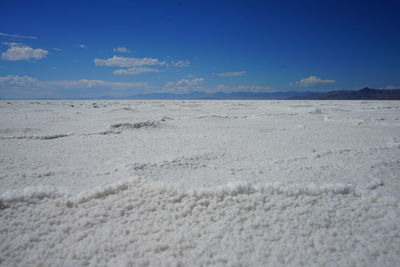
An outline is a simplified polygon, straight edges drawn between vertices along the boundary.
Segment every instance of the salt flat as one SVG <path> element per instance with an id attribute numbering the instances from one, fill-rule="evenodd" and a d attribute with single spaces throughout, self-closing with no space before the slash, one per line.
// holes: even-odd
<path id="1" fill-rule="evenodd" d="M 400 101 L 0 101 L 0 264 L 5 266 L 20 265 L 102 266 L 107 265 L 128 266 L 225 265 L 322 266 L 396 266 L 400 261 Z"/>

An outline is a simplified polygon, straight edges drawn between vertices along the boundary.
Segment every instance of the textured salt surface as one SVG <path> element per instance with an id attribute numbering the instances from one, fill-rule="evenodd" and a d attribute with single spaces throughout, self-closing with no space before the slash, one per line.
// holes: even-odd
<path id="1" fill-rule="evenodd" d="M 35 136 L 25 136 L 27 135 L 18 136 L 2 137 L 2 139 L 25 139 L 48 140 L 65 137 L 72 135 L 70 134 L 53 134 L 53 135 Z"/>
<path id="2" fill-rule="evenodd" d="M 22 198 L 4 199 L 8 206 L 1 211 L 1 237 L 2 265 L 9 266 L 14 264 L 23 265 L 89 265 L 93 266 L 114 265 L 150 265 L 154 266 L 179 265 L 254 265 L 267 264 L 275 266 L 300 265 L 362 266 L 371 265 L 394 266 L 398 264 L 400 249 L 399 225 L 400 215 L 398 200 L 385 198 L 367 191 L 361 191 L 350 185 L 289 185 L 276 184 L 252 186 L 248 184 L 235 184 L 185 193 L 161 185 L 144 183 L 139 181 L 127 181 L 112 185 L 97 188 L 76 197 L 42 200 L 33 205 L 21 203 Z"/>
<path id="3" fill-rule="evenodd" d="M 7 103 L 0 101 L 0 237 L 0 266 L 83 266 L 143 266 L 215 265 L 276 266 L 396 266 L 400 260 L 400 211 L 399 207 L 400 185 L 400 102 L 336 101 L 125 101 L 116 102 L 97 101 L 95 110 L 91 102 L 52 101 L 35 102 L 23 101 Z"/>

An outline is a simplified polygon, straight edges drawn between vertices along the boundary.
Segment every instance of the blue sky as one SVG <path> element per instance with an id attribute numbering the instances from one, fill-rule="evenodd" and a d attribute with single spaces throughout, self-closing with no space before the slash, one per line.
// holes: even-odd
<path id="1" fill-rule="evenodd" d="M 0 97 L 12 97 L 17 98 L 123 96 L 154 92 L 184 93 L 193 91 L 218 92 L 252 91 L 266 92 L 296 90 L 303 91 L 325 91 L 337 89 L 354 89 L 366 86 L 374 88 L 400 88 L 400 1 L 232 1 L 82 1 L 11 1 L 3 0 L 0 6 Z"/>

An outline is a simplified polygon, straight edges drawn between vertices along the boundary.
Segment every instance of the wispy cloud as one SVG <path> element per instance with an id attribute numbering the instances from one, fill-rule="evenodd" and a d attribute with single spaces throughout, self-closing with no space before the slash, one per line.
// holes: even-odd
<path id="1" fill-rule="evenodd" d="M 186 93 L 196 91 L 200 91 L 208 93 L 225 92 L 225 93 L 240 92 L 273 92 L 278 91 L 273 88 L 265 86 L 253 85 L 243 85 L 235 86 L 219 85 L 216 87 L 210 88 L 203 85 L 205 81 L 203 78 L 196 77 L 192 78 L 186 78 L 176 81 L 171 81 L 160 87 L 151 86 L 145 82 L 112 82 L 101 80 L 92 80 L 88 79 L 72 80 L 46 81 L 41 81 L 34 77 L 13 75 L 0 77 L 0 89 L 7 90 L 10 92 L 20 91 L 25 93 L 34 90 L 38 93 L 43 92 L 57 92 L 57 90 L 94 90 L 90 92 L 95 93 L 97 89 L 100 90 L 116 90 L 119 92 L 129 93 L 129 90 L 133 90 L 137 93 L 161 92 Z"/>
<path id="2" fill-rule="evenodd" d="M 79 89 L 92 88 L 97 88 L 101 87 L 106 88 L 122 90 L 135 88 L 140 87 L 146 87 L 148 84 L 145 82 L 109 82 L 101 80 L 94 80 L 82 79 L 80 80 L 74 80 L 47 82 L 41 82 L 43 83 L 47 86 L 57 86 L 65 88 L 75 88 Z"/>
<path id="3" fill-rule="evenodd" d="M 35 78 L 27 76 L 20 76 L 9 75 L 1 77 L 0 78 L 0 85 L 6 85 L 22 87 L 25 86 L 30 86 L 38 82 L 39 81 Z"/>
<path id="4" fill-rule="evenodd" d="M 101 80 L 91 80 L 87 79 L 75 80 L 48 81 L 41 81 L 33 77 L 27 76 L 9 75 L 7 76 L 0 77 L 0 87 L 13 88 L 31 88 L 54 89 L 80 89 L 101 88 L 105 88 L 116 89 L 120 90 L 131 89 L 141 87 L 143 88 L 149 85 L 145 82 L 109 82 Z"/>
<path id="5" fill-rule="evenodd" d="M 14 34 L 0 33 L 0 36 L 8 37 L 12 38 L 27 39 L 32 39 L 34 40 L 38 39 L 38 38 L 34 36 L 30 36 L 18 35 Z"/>
<path id="6" fill-rule="evenodd" d="M 12 61 L 27 60 L 32 59 L 37 60 L 45 58 L 48 54 L 48 51 L 43 49 L 34 49 L 30 47 L 25 45 L 21 45 L 17 43 L 8 43 L 7 45 L 12 46 L 6 50 L 8 51 L 2 53 L 1 57 L 3 60 Z"/>
<path id="7" fill-rule="evenodd" d="M 266 86 L 252 85 L 246 85 L 232 86 L 228 86 L 220 84 L 215 88 L 214 88 L 207 90 L 210 92 L 228 92 L 226 93 L 233 92 L 259 92 L 257 93 L 266 92 L 276 92 L 277 90 L 271 87 Z"/>
<path id="8" fill-rule="evenodd" d="M 172 61 L 172 65 L 176 66 L 177 67 L 186 67 L 190 65 L 191 64 L 189 60 L 179 60 L 177 61 Z"/>
<path id="9" fill-rule="evenodd" d="M 145 67 L 131 67 L 133 68 L 124 69 L 120 69 L 113 71 L 113 74 L 118 75 L 136 75 L 141 73 L 152 72 L 162 72 L 161 70 L 153 68 Z"/>
<path id="10" fill-rule="evenodd" d="M 386 89 L 390 90 L 395 89 L 400 89 L 400 86 L 389 85 L 387 86 L 382 88 L 382 89 Z"/>
<path id="11" fill-rule="evenodd" d="M 125 53 L 131 53 L 132 51 L 125 47 L 118 47 L 113 49 L 114 52 Z"/>
<path id="12" fill-rule="evenodd" d="M 223 77 L 228 77 L 241 76 L 245 74 L 247 72 L 243 71 L 240 71 L 242 72 L 232 72 L 218 73 L 215 75 Z"/>
<path id="13" fill-rule="evenodd" d="M 191 90 L 199 89 L 204 80 L 203 78 L 194 78 L 192 79 L 182 79 L 176 82 L 171 81 L 167 83 L 166 84 L 164 90 L 165 91 L 171 92 L 182 93 L 187 92 Z"/>
<path id="14" fill-rule="evenodd" d="M 147 72 L 151 72 L 155 73 L 158 72 L 162 72 L 163 70 L 154 67 L 171 67 L 169 66 L 184 67 L 190 65 L 190 63 L 188 60 L 168 61 L 161 60 L 157 58 L 150 58 L 146 57 L 142 58 L 132 57 L 123 57 L 114 55 L 113 57 L 105 59 L 100 59 L 98 58 L 94 59 L 94 64 L 98 66 L 105 66 L 112 67 L 127 68 L 125 69 L 118 69 L 113 71 L 113 74 L 118 75 L 134 75 Z"/>
<path id="15" fill-rule="evenodd" d="M 332 84 L 336 82 L 335 80 L 323 80 L 315 76 L 309 76 L 309 77 L 302 79 L 298 81 L 289 83 L 289 85 L 301 87 L 311 87 L 320 84 Z"/>
<path id="16" fill-rule="evenodd" d="M 209 93 L 213 93 L 222 92 L 226 93 L 241 92 L 259 92 L 257 93 L 266 92 L 277 92 L 277 90 L 271 87 L 266 86 L 254 85 L 248 85 L 230 86 L 221 84 L 216 87 L 205 87 L 203 84 L 206 79 L 200 78 L 193 78 L 191 79 L 185 78 L 175 82 L 169 81 L 164 87 L 162 91 L 166 92 L 181 93 L 187 93 L 193 91 L 199 91 Z"/>
<path id="17" fill-rule="evenodd" d="M 202 78 L 195 78 L 191 80 L 187 79 L 182 79 L 176 82 L 169 82 L 165 85 L 168 87 L 178 86 L 176 87 L 184 86 L 194 86 L 198 85 L 204 81 L 204 79 Z"/>
<path id="18" fill-rule="evenodd" d="M 94 61 L 95 65 L 100 66 L 122 67 L 128 67 L 147 66 L 161 66 L 166 65 L 166 61 L 160 61 L 159 59 L 155 58 L 138 58 L 130 57 L 132 58 L 125 57 L 113 56 L 112 58 L 104 59 L 97 59 L 97 57 Z"/>
<path id="19" fill-rule="evenodd" d="M 23 43 L 9 42 L 2 42 L 3 45 L 12 46 L 23 46 L 24 44 Z"/>
<path id="20" fill-rule="evenodd" d="M 54 51 L 61 52 L 62 50 L 63 49 L 57 48 L 53 48 Z"/>
<path id="21" fill-rule="evenodd" d="M 83 48 L 87 48 L 87 45 L 83 44 L 79 44 L 78 47 Z"/>

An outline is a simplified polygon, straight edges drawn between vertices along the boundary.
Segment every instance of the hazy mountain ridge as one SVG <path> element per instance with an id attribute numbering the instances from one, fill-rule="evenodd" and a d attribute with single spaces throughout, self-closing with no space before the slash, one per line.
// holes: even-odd
<path id="1" fill-rule="evenodd" d="M 208 93 L 196 91 L 195 92 L 183 94 L 165 93 L 144 94 L 138 95 L 133 95 L 127 98 L 132 99 L 179 99 L 186 100 L 184 99 L 201 100 L 241 100 L 274 99 L 286 99 L 290 97 L 300 97 L 305 93 L 296 91 L 282 92 L 240 92 L 226 93 L 224 92 Z"/>
<path id="2" fill-rule="evenodd" d="M 133 95 L 124 97 L 105 96 L 97 97 L 56 98 L 22 98 L 18 99 L 10 98 L 0 98 L 0 100 L 81 100 L 128 100 L 132 99 L 149 100 L 400 100 L 400 89 L 373 89 L 366 87 L 359 90 L 339 90 L 324 92 L 307 92 L 296 91 L 274 92 L 235 92 L 227 93 L 223 92 L 209 93 L 197 91 L 182 94 L 170 93 L 154 93 Z"/>
<path id="3" fill-rule="evenodd" d="M 373 89 L 366 87 L 357 91 L 349 91 L 343 90 L 333 91 L 318 93 L 309 93 L 304 95 L 291 98 L 289 99 L 300 100 L 400 100 L 400 89 L 390 89 L 392 90 L 384 89 Z"/>
<path id="4" fill-rule="evenodd" d="M 229 93 L 219 92 L 213 93 L 195 92 L 184 94 L 161 93 L 134 95 L 126 98 L 129 99 L 156 99 L 199 100 L 400 100 L 400 89 L 373 89 L 366 87 L 357 91 L 345 90 L 341 90 L 325 92 L 301 92 L 297 91 L 277 92 L 235 92 Z"/>

